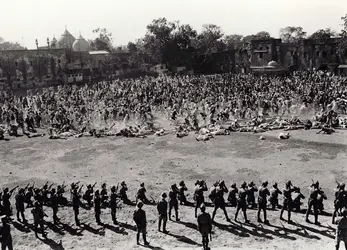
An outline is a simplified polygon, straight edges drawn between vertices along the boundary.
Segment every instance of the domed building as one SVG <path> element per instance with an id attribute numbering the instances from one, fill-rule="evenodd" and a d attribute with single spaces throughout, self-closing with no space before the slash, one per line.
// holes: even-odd
<path id="1" fill-rule="evenodd" d="M 88 42 L 80 35 L 78 39 L 74 41 L 73 45 L 72 46 L 73 51 L 79 52 L 88 51 L 90 50 L 90 46 Z"/>
<path id="2" fill-rule="evenodd" d="M 277 67 L 278 65 L 276 61 L 270 61 L 267 66 L 270 67 Z"/>
<path id="3" fill-rule="evenodd" d="M 75 38 L 66 28 L 65 30 L 61 37 L 58 41 L 58 48 L 72 49 L 74 43 L 76 39 Z"/>

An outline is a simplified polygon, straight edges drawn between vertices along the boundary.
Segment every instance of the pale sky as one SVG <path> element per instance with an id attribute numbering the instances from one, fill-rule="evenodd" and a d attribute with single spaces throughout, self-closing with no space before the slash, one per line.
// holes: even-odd
<path id="1" fill-rule="evenodd" d="M 302 26 L 308 35 L 321 28 L 331 28 L 340 32 L 341 17 L 347 14 L 347 0 L 213 0 L 130 0 L 126 1 L 112 0 L 1 0 L 0 9 L 0 36 L 9 41 L 17 41 L 29 48 L 35 48 L 35 39 L 39 39 L 39 46 L 45 46 L 47 36 L 52 40 L 53 34 L 58 39 L 64 31 L 66 25 L 68 30 L 77 38 L 80 32 L 85 39 L 93 38 L 92 30 L 99 27 L 107 29 L 113 33 L 114 45 L 125 45 L 130 41 L 143 37 L 146 31 L 146 25 L 156 18 L 165 17 L 169 20 L 178 20 L 183 24 L 189 24 L 200 32 L 202 24 L 212 23 L 221 26 L 225 34 L 238 34 L 245 35 L 252 34 L 262 31 L 267 31 L 274 37 L 279 37 L 279 29 L 288 26 Z"/>

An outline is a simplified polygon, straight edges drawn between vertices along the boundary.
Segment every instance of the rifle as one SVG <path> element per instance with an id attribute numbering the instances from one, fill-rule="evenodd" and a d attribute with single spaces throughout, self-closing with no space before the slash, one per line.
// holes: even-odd
<path id="1" fill-rule="evenodd" d="M 24 190 L 27 190 L 29 186 L 30 183 L 29 183 L 25 186 Z"/>
<path id="2" fill-rule="evenodd" d="M 20 186 L 17 186 L 15 187 L 8 192 L 11 193 Z"/>
<path id="3" fill-rule="evenodd" d="M 52 183 L 48 188 L 48 190 L 50 190 L 54 184 Z"/>
<path id="4" fill-rule="evenodd" d="M 35 185 L 35 182 L 34 182 L 31 188 L 33 189 Z"/>
<path id="5" fill-rule="evenodd" d="M 48 185 L 49 181 L 47 181 L 44 186 Z"/>
<path id="6" fill-rule="evenodd" d="M 76 187 L 80 182 L 81 181 L 79 181 L 73 184 L 75 184 Z"/>
<path id="7" fill-rule="evenodd" d="M 65 186 L 65 181 L 64 181 L 61 187 L 61 189 L 63 189 L 67 186 Z"/>
<path id="8" fill-rule="evenodd" d="M 119 192 L 118 191 L 119 186 L 119 182 L 118 181 L 115 193 Z"/>
<path id="9" fill-rule="evenodd" d="M 92 186 L 93 189 L 97 183 L 96 181 Z"/>
<path id="10" fill-rule="evenodd" d="M 337 184 L 337 188 L 339 188 L 341 184 L 335 179 L 335 181 Z"/>
<path id="11" fill-rule="evenodd" d="M 78 193 L 80 193 L 82 189 L 82 187 L 85 185 L 82 184 L 78 191 Z"/>

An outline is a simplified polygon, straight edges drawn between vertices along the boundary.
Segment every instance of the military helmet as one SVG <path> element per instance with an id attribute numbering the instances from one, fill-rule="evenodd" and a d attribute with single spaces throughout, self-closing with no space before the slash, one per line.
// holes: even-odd
<path id="1" fill-rule="evenodd" d="M 164 191 L 161 195 L 162 198 L 166 198 L 167 196 L 167 195 Z"/>
<path id="2" fill-rule="evenodd" d="M 125 185 L 125 181 L 122 181 L 121 184 L 123 187 Z"/>
<path id="3" fill-rule="evenodd" d="M 115 192 L 116 191 L 116 187 L 114 186 L 112 186 L 111 189 L 112 192 Z"/>
<path id="4" fill-rule="evenodd" d="M 248 185 L 249 187 L 253 187 L 254 186 L 254 182 L 252 180 Z"/>
<path id="5" fill-rule="evenodd" d="M 92 188 L 92 186 L 93 185 L 89 184 L 87 186 L 88 189 Z"/>
<path id="6" fill-rule="evenodd" d="M 199 185 L 200 183 L 200 181 L 198 179 L 195 183 L 195 185 Z"/>
<path id="7" fill-rule="evenodd" d="M 233 183 L 231 186 L 231 188 L 236 188 L 236 183 Z"/>
<path id="8" fill-rule="evenodd" d="M 6 187 L 4 190 L 4 194 L 5 193 L 9 192 L 9 188 Z"/>
<path id="9" fill-rule="evenodd" d="M 286 182 L 286 186 L 288 186 L 292 185 L 292 182 L 290 180 Z"/>
<path id="10" fill-rule="evenodd" d="M 339 189 L 344 189 L 345 188 L 345 184 L 343 183 L 341 183 L 339 187 L 341 188 Z"/>
<path id="11" fill-rule="evenodd" d="M 99 190 L 96 190 L 95 193 L 95 195 L 99 195 Z"/>
<path id="12" fill-rule="evenodd" d="M 140 186 L 143 187 L 146 185 L 143 183 L 141 183 Z"/>
<path id="13" fill-rule="evenodd" d="M 244 181 L 241 185 L 242 188 L 245 188 L 247 185 L 248 184 Z"/>
<path id="14" fill-rule="evenodd" d="M 104 188 L 106 187 L 106 183 L 103 183 L 101 187 Z"/>
<path id="15" fill-rule="evenodd" d="M 264 181 L 266 182 L 262 182 L 262 186 L 266 187 L 268 185 L 268 181 Z"/>
<path id="16" fill-rule="evenodd" d="M 185 185 L 184 181 L 183 180 L 179 182 L 180 187 L 181 186 Z"/>
<path id="17" fill-rule="evenodd" d="M 276 181 L 273 185 L 274 188 L 277 188 L 278 187 L 278 183 Z"/>

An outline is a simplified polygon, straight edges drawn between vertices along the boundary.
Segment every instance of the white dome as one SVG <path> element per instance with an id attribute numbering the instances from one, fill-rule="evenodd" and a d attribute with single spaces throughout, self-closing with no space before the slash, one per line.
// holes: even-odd
<path id="1" fill-rule="evenodd" d="M 90 47 L 88 42 L 80 35 L 78 39 L 74 41 L 73 45 L 72 46 L 73 50 L 76 51 L 89 51 L 89 49 Z"/>
<path id="2" fill-rule="evenodd" d="M 72 49 L 72 46 L 75 40 L 76 40 L 75 38 L 69 31 L 65 30 L 65 31 L 62 35 L 58 42 L 59 49 L 60 48 L 65 48 Z"/>
<path id="3" fill-rule="evenodd" d="M 268 64 L 268 66 L 273 67 L 277 67 L 277 62 L 275 61 L 270 61 Z"/>

